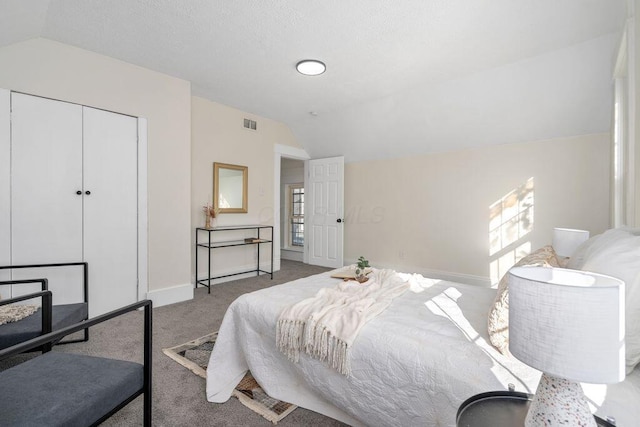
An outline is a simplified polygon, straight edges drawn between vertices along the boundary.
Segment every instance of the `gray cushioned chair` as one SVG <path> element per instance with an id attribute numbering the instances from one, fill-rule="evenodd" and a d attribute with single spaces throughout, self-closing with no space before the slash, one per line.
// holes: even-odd
<path id="1" fill-rule="evenodd" d="M 0 270 L 34 269 L 34 275 L 38 268 L 70 268 L 79 265 L 83 270 L 83 302 L 69 304 L 53 305 L 51 309 L 51 329 L 43 330 L 43 310 L 39 309 L 36 313 L 16 322 L 0 325 L 0 350 L 51 331 L 55 331 L 84 320 L 88 319 L 88 264 L 84 262 L 76 262 L 74 263 L 64 263 L 29 265 L 0 266 Z M 0 281 L 0 285 L 19 285 L 31 283 L 41 283 L 41 291 L 48 290 L 47 280 L 40 278 L 31 279 Z M 59 343 L 66 343 L 88 341 L 88 332 L 85 328 L 83 338 L 63 341 Z"/>
<path id="2" fill-rule="evenodd" d="M 151 301 L 145 300 L 41 336 L 0 351 L 0 360 L 36 348 L 45 348 L 45 353 L 0 373 L 0 426 L 81 426 L 98 425 L 140 395 L 144 394 L 143 426 L 151 426 L 151 360 L 152 308 Z M 142 307 L 144 307 L 144 359 L 142 364 L 134 362 L 46 350 L 47 345 L 68 335 Z M 39 294 L 51 293 L 45 290 Z"/>

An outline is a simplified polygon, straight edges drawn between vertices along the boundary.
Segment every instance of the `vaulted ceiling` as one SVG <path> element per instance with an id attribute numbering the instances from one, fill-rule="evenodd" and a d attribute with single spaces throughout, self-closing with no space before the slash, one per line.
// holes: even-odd
<path id="1" fill-rule="evenodd" d="M 608 131 L 610 126 L 613 62 L 626 16 L 626 0 L 214 0 L 3 0 L 0 4 L 0 47 L 38 36 L 55 40 L 191 81 L 193 94 L 287 124 L 312 157 L 345 155 L 347 161 L 402 156 L 486 145 L 528 141 Z M 296 73 L 295 64 L 305 58 L 317 58 L 328 64 L 326 73 L 310 78 Z"/>

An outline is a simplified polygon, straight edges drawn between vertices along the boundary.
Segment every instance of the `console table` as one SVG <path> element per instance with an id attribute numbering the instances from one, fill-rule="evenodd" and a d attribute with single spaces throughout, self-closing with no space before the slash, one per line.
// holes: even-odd
<path id="1" fill-rule="evenodd" d="M 270 278 L 273 279 L 273 261 L 274 257 L 273 238 L 273 226 L 267 225 L 247 225 L 243 226 L 224 226 L 212 228 L 196 228 L 195 242 L 196 246 L 195 261 L 195 289 L 199 284 L 208 287 L 209 294 L 212 280 L 238 275 L 255 272 L 258 277 L 261 273 L 270 274 Z M 211 250 L 237 246 L 244 246 L 246 245 L 254 245 L 257 249 L 257 255 L 256 268 L 230 274 L 212 276 L 211 267 Z M 255 236 L 250 238 L 231 240 L 214 240 L 211 234 L 243 230 L 255 230 Z M 264 244 L 270 244 L 271 267 L 269 271 L 260 269 L 260 247 Z M 203 279 L 198 279 L 199 248 L 204 248 L 207 252 L 207 277 Z M 270 231 L 268 238 L 263 238 L 261 233 L 264 229 L 264 233 Z"/>

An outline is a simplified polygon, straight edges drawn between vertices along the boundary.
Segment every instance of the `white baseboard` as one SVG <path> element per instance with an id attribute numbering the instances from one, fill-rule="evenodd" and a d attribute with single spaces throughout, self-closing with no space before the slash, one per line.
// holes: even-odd
<path id="1" fill-rule="evenodd" d="M 412 266 L 403 266 L 383 264 L 376 263 L 373 267 L 380 268 L 390 268 L 403 273 L 417 273 L 429 278 L 444 280 L 454 282 L 467 284 L 484 287 L 491 287 L 491 281 L 489 277 L 478 276 L 461 273 L 450 272 Z M 345 265 L 356 264 L 356 260 L 345 260 Z"/>
<path id="2" fill-rule="evenodd" d="M 147 298 L 153 301 L 153 307 L 159 307 L 193 299 L 194 295 L 194 285 L 190 283 L 188 284 L 181 285 L 147 292 Z"/>
<path id="3" fill-rule="evenodd" d="M 303 251 L 289 250 L 285 249 L 281 249 L 281 259 L 303 262 L 304 255 Z"/>
<path id="4" fill-rule="evenodd" d="M 414 271 L 417 273 L 421 274 L 426 277 L 435 278 L 454 282 L 467 284 L 484 287 L 491 287 L 491 280 L 487 277 L 458 273 L 440 271 L 438 270 L 422 269 L 422 271 Z"/>

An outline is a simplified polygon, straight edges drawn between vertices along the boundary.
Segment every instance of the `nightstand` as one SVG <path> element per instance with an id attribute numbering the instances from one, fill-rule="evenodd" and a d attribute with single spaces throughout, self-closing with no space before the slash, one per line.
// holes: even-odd
<path id="1" fill-rule="evenodd" d="M 519 427 L 524 426 L 527 411 L 533 395 L 512 391 L 494 391 L 478 394 L 468 399 L 459 407 L 456 418 L 456 423 L 457 427 Z M 615 427 L 615 425 L 594 415 L 598 427 Z"/>

